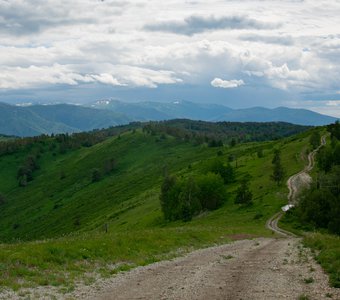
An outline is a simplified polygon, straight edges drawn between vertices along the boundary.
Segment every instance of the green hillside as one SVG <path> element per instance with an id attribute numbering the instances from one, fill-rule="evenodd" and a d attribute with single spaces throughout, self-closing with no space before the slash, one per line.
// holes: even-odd
<path id="1" fill-rule="evenodd" d="M 97 132 L 96 142 L 89 143 L 90 135 L 79 136 L 85 146 L 76 143 L 76 138 L 61 135 L 54 138 L 47 137 L 37 138 L 1 156 L 0 165 L 0 191 L 3 199 L 0 203 L 0 240 L 11 243 L 0 245 L 0 265 L 2 272 L 0 286 L 20 287 L 51 284 L 58 286 L 72 286 L 75 279 L 86 279 L 84 274 L 94 271 L 104 276 L 138 265 L 145 264 L 195 248 L 240 238 L 273 235 L 264 226 L 267 219 L 285 205 L 287 192 L 285 185 L 278 186 L 270 179 L 274 149 L 281 149 L 282 163 L 285 167 L 286 178 L 301 169 L 306 162 L 306 152 L 309 147 L 309 131 L 275 141 L 239 143 L 235 145 L 210 143 L 215 138 L 210 134 L 197 139 L 197 134 L 182 136 L 182 131 L 167 134 L 163 124 L 156 129 L 136 124 L 112 130 L 111 137 L 105 137 L 104 132 Z M 236 173 L 235 181 L 226 185 L 227 197 L 223 206 L 215 211 L 204 211 L 189 222 L 165 222 L 160 207 L 159 197 L 164 171 L 183 179 L 204 174 L 206 163 L 217 158 L 231 164 Z M 250 174 L 250 188 L 253 194 L 253 205 L 241 206 L 233 203 L 240 180 Z M 36 165 L 31 179 L 22 186 L 18 184 L 18 169 L 33 160 Z M 222 140 L 230 140 L 230 130 Z M 25 240 L 41 240 L 30 242 Z"/>

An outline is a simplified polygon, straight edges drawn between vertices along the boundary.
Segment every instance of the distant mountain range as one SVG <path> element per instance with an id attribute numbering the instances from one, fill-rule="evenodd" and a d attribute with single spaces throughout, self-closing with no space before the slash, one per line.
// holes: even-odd
<path id="1" fill-rule="evenodd" d="M 0 103 L 0 133 L 5 135 L 26 136 L 33 136 L 42 134 L 61 133 L 67 132 L 71 133 L 75 132 L 88 131 L 93 129 L 104 128 L 115 125 L 125 124 L 132 120 L 127 117 L 112 111 L 95 109 L 81 106 L 64 104 L 50 105 L 36 105 L 21 107 Z"/>
<path id="2" fill-rule="evenodd" d="M 213 104 L 203 104 L 186 101 L 177 101 L 169 103 L 149 102 L 125 103 L 115 100 L 101 100 L 91 105 L 91 107 L 96 108 L 110 110 L 124 114 L 136 120 L 163 120 L 179 118 L 208 121 L 221 121 L 244 122 L 272 122 L 279 121 L 302 125 L 307 125 L 316 126 L 323 125 L 335 122 L 337 118 L 324 115 L 304 109 L 294 109 L 283 107 L 271 109 L 261 107 L 257 107 L 242 109 L 232 109 L 223 105 Z"/>
<path id="3" fill-rule="evenodd" d="M 0 134 L 20 136 L 31 136 L 45 134 L 69 132 L 69 133 L 92 130 L 117 125 L 126 124 L 132 121 L 145 121 L 152 120 L 156 121 L 174 119 L 187 119 L 209 121 L 268 122 L 279 121 L 303 125 L 323 125 L 335 122 L 336 118 L 320 114 L 304 109 L 294 109 L 283 107 L 272 109 L 258 107 L 243 109 L 232 109 L 223 105 L 211 104 L 200 104 L 187 101 L 177 101 L 169 103 L 150 102 L 127 103 L 114 100 L 100 100 L 86 107 L 85 106 L 64 104 L 46 105 L 17 106 L 0 103 Z"/>

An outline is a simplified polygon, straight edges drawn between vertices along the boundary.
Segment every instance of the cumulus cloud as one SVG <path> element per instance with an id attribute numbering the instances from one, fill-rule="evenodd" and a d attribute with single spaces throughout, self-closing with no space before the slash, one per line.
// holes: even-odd
<path id="1" fill-rule="evenodd" d="M 292 36 L 282 35 L 267 35 L 249 34 L 244 34 L 246 35 L 241 35 L 239 38 L 244 41 L 255 42 L 271 44 L 276 44 L 290 46 L 294 44 L 294 40 Z"/>
<path id="2" fill-rule="evenodd" d="M 268 0 L 264 2 L 252 1 L 183 1 L 175 0 L 164 2 L 153 0 L 126 1 L 122 0 L 30 0 L 0 0 L 0 102 L 6 93 L 21 93 L 21 89 L 27 91 L 41 87 L 53 98 L 56 90 L 61 91 L 59 99 L 64 99 L 64 95 L 76 98 L 83 85 L 87 87 L 91 85 L 92 95 L 107 93 L 109 97 L 118 90 L 127 91 L 132 98 L 137 99 L 140 95 L 134 87 L 150 88 L 150 93 L 157 93 L 154 89 L 163 85 L 173 85 L 174 89 L 181 85 L 175 93 L 178 98 L 185 89 L 187 100 L 195 99 L 194 91 L 206 88 L 206 83 L 216 78 L 215 85 L 223 87 L 241 86 L 240 77 L 247 83 L 247 89 L 235 88 L 232 92 L 240 95 L 239 99 L 256 98 L 248 91 L 252 89 L 257 93 L 263 88 L 274 92 L 270 95 L 294 95 L 294 99 L 325 94 L 324 99 L 339 99 L 340 73 L 340 35 L 338 14 L 340 2 L 335 0 L 305 1 L 280 1 Z M 220 93 L 221 89 L 208 89 L 209 93 Z M 239 79 L 235 82 L 220 78 Z M 333 108 L 324 102 L 323 107 Z M 257 99 L 265 98 L 258 95 Z M 167 90 L 171 87 L 161 87 Z"/>
<path id="3" fill-rule="evenodd" d="M 235 88 L 241 86 L 245 84 L 243 80 L 223 80 L 219 78 L 216 78 L 211 81 L 211 85 L 214 87 L 230 89 L 228 88 Z"/>
<path id="4" fill-rule="evenodd" d="M 94 72 L 80 73 L 76 71 L 72 65 L 65 65 L 55 64 L 51 66 L 30 66 L 26 68 L 16 67 L 5 67 L 0 74 L 0 89 L 6 89 L 35 88 L 47 85 L 63 84 L 73 86 L 83 83 L 95 83 L 95 82 L 112 86 L 130 86 L 156 88 L 158 84 L 169 84 L 181 82 L 181 78 L 176 78 L 173 72 L 161 70 L 152 70 L 144 68 L 133 67 L 121 65 L 111 65 L 101 66 L 99 69 L 105 70 L 105 72 L 93 73 Z"/>
<path id="5" fill-rule="evenodd" d="M 277 28 L 281 25 L 277 23 L 264 22 L 254 19 L 250 18 L 246 16 L 234 16 L 216 17 L 212 16 L 208 17 L 200 16 L 190 16 L 181 21 L 167 21 L 149 24 L 145 25 L 144 28 L 145 30 L 154 31 L 159 31 L 185 35 L 189 36 L 207 31 L 225 29 L 272 29 Z"/>
<path id="6" fill-rule="evenodd" d="M 11 35 L 26 35 L 35 34 L 48 29 L 63 26 L 80 25 L 100 23 L 100 19 L 96 13 L 100 12 L 101 8 L 105 5 L 105 10 L 112 15 L 121 14 L 121 8 L 128 4 L 124 1 L 109 1 L 101 3 L 103 1 L 77 0 L 72 1 L 60 0 L 57 3 L 52 0 L 33 0 L 29 1 L 21 0 L 16 0 L 6 1 L 2 0 L 0 3 L 0 33 Z"/>

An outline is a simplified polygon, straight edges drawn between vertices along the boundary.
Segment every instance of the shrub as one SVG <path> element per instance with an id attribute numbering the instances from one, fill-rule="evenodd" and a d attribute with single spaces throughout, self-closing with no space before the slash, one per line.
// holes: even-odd
<path id="1" fill-rule="evenodd" d="M 226 200 L 227 196 L 226 191 L 223 180 L 219 174 L 210 173 L 201 176 L 197 179 L 197 183 L 200 190 L 199 196 L 202 208 L 210 210 L 216 209 L 222 205 Z"/>

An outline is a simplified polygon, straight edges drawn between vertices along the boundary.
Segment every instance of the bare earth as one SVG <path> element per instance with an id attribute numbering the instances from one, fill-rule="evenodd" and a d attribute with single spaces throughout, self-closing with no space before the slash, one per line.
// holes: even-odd
<path id="1" fill-rule="evenodd" d="M 340 290 L 328 287 L 328 279 L 320 267 L 315 263 L 307 249 L 303 248 L 300 243 L 300 239 L 294 238 L 260 238 L 253 240 L 244 240 L 225 245 L 196 251 L 184 257 L 147 266 L 138 268 L 106 281 L 99 283 L 98 290 L 91 290 L 80 293 L 76 297 L 88 299 L 233 299 L 297 299 L 302 295 L 308 295 L 310 299 L 329 299 L 326 295 L 332 295 L 333 299 L 340 299 Z M 313 278 L 313 283 L 304 283 L 309 278 Z"/>

